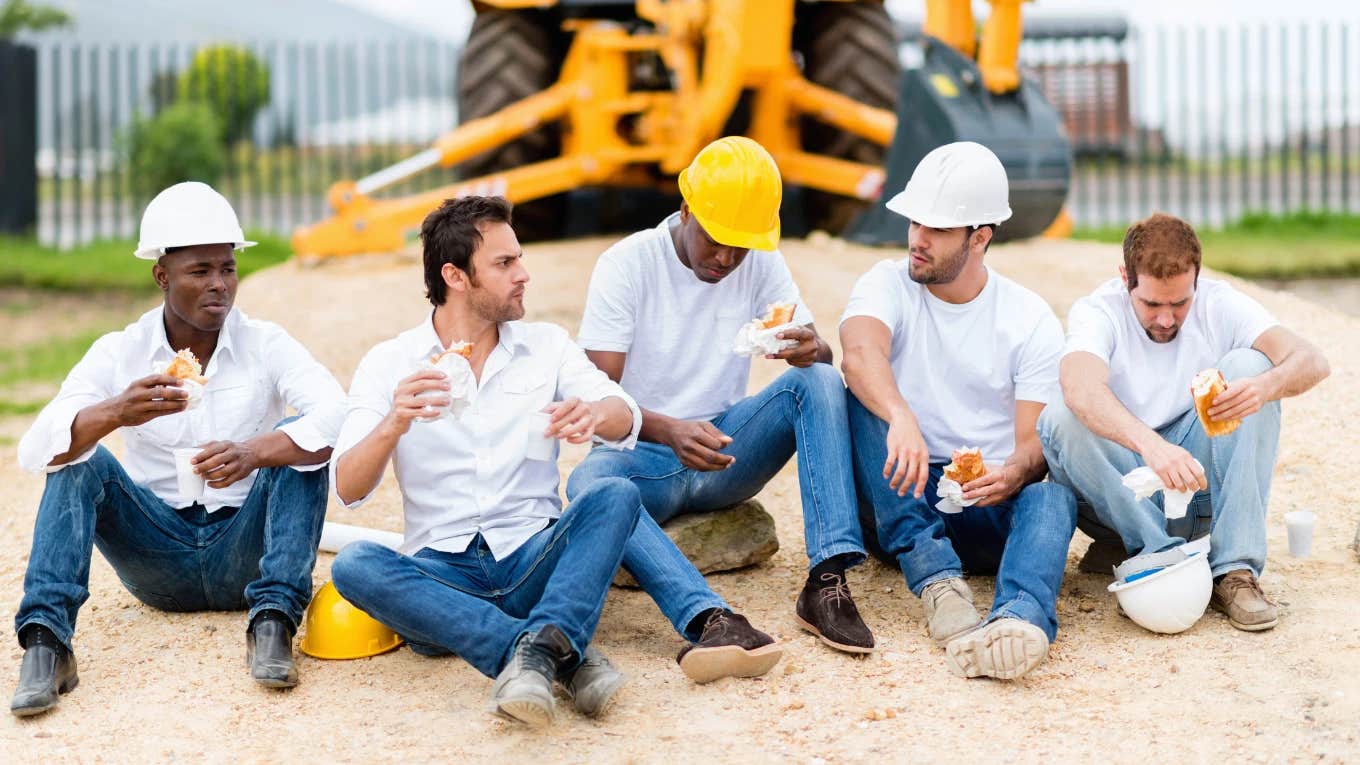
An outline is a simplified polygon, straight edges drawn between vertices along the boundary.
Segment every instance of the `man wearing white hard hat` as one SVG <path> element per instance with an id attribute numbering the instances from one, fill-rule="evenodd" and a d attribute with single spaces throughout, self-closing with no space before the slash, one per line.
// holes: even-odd
<path id="1" fill-rule="evenodd" d="M 249 246 L 229 202 L 206 184 L 187 181 L 160 192 L 144 211 L 136 257 L 155 262 L 150 270 L 165 301 L 123 330 L 97 339 L 19 443 L 20 465 L 48 477 L 35 522 L 34 539 L 15 625 L 24 656 L 11 712 L 22 717 L 45 712 L 78 683 L 73 638 L 78 610 L 87 598 L 92 547 L 97 546 L 134 597 L 155 608 L 168 611 L 249 610 L 247 658 L 253 678 L 271 688 L 297 684 L 291 639 L 311 595 L 311 575 L 327 500 L 327 461 L 344 413 L 345 395 L 333 376 L 278 325 L 250 319 L 233 307 L 237 286 L 235 252 Z M 121 461 L 99 442 L 118 430 L 126 447 Z M 301 414 L 276 428 L 288 407 Z"/>
<path id="2" fill-rule="evenodd" d="M 997 156 L 980 144 L 963 142 L 941 146 L 923 157 L 905 189 L 886 206 L 909 219 L 909 258 L 878 263 L 857 282 L 840 323 L 855 474 L 866 526 L 877 531 L 878 552 L 899 565 L 912 592 L 922 599 L 931 638 L 945 648 L 949 670 L 962 677 L 1019 678 L 1042 662 L 1057 631 L 1056 602 L 1075 521 L 1075 502 L 1068 488 L 1043 481 L 1047 470 L 1034 426 L 1044 406 L 1060 397 L 1057 366 L 1063 336 L 1057 317 L 1038 295 L 985 266 L 983 259 L 997 227 L 1010 217 L 1007 175 Z M 996 574 L 996 595 L 988 617 L 978 615 L 965 573 Z"/>

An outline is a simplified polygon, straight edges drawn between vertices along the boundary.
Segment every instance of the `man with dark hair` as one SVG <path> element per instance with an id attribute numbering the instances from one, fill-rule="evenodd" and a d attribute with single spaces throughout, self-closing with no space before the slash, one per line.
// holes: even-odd
<path id="1" fill-rule="evenodd" d="M 41 413 L 18 447 L 21 466 L 48 476 L 35 524 L 33 545 L 15 625 L 25 653 L 12 713 L 23 716 L 45 712 L 78 683 L 72 641 L 78 609 L 87 598 L 92 545 L 97 545 L 129 591 L 149 606 L 169 611 L 249 609 L 247 659 L 253 679 L 268 687 L 289 687 L 299 682 L 290 642 L 311 596 L 311 575 L 326 506 L 326 464 L 344 412 L 344 393 L 332 375 L 278 325 L 250 319 L 233 307 L 237 281 L 234 251 L 248 247 L 229 201 L 204 184 L 191 182 L 166 188 L 146 207 L 136 257 L 156 262 L 151 270 L 165 301 L 125 329 L 100 338 L 68 376 L 57 396 Z M 122 462 L 98 442 L 118 429 L 127 447 Z M 279 424 L 288 406 L 302 415 Z"/>
<path id="2" fill-rule="evenodd" d="M 1238 629 L 1253 631 L 1275 627 L 1279 614 L 1257 583 L 1266 561 L 1265 520 L 1280 427 L 1279 399 L 1304 393 L 1328 375 L 1329 367 L 1319 349 L 1279 324 L 1259 303 L 1222 281 L 1199 278 L 1202 248 L 1192 228 L 1180 218 L 1160 213 L 1132 225 L 1125 236 L 1121 275 L 1075 303 L 1069 312 L 1066 348 L 1060 370 L 1064 401 L 1047 407 L 1037 426 L 1054 479 L 1071 487 L 1079 498 L 1079 527 L 1095 540 L 1080 565 L 1082 571 L 1106 573 L 1124 557 L 1173 551 L 1170 564 L 1186 542 L 1210 532 L 1209 562 L 1215 581 L 1211 603 Z M 1183 519 L 1167 520 L 1161 497 L 1139 499 L 1121 483 L 1122 476 L 1141 466 L 1151 467 L 1168 489 L 1196 492 Z M 1192 399 L 1191 382 L 1200 371 L 1216 367 L 1227 383 L 1206 411 L 1208 423 L 1242 422 L 1230 433 L 1210 438 Z"/>
<path id="3" fill-rule="evenodd" d="M 357 367 L 333 465 L 336 494 L 347 507 L 357 507 L 373 494 L 390 460 L 403 498 L 406 536 L 401 553 L 366 541 L 345 546 L 332 565 L 333 580 L 341 595 L 406 638 L 414 651 L 428 655 L 457 654 L 492 679 L 492 707 L 500 714 L 540 727 L 554 719 L 553 683 L 561 680 L 579 712 L 593 717 L 602 713 L 624 680 L 602 655 L 589 647 L 610 584 L 640 514 L 639 492 L 625 480 L 602 481 L 576 497 L 564 512 L 557 493 L 556 439 L 581 444 L 597 439 L 608 448 L 631 449 L 642 420 L 633 400 L 587 360 L 563 329 L 549 323 L 521 323 L 528 275 L 504 199 L 468 197 L 447 201 L 427 217 L 422 228 L 427 292 L 434 309 L 422 324 L 372 348 Z M 448 373 L 425 366 L 424 361 L 470 343 L 470 353 Z M 444 416 L 458 383 L 467 408 L 459 416 Z M 530 452 L 530 443 L 547 437 L 554 439 L 545 453 Z"/>

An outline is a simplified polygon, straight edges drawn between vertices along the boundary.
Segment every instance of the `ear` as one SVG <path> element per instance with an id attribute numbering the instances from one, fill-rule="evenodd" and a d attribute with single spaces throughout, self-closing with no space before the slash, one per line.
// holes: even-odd
<path id="1" fill-rule="evenodd" d="M 980 253 L 985 251 L 987 246 L 994 235 L 994 229 L 991 227 L 984 226 L 971 233 L 969 243 L 970 249 L 974 249 Z"/>
<path id="2" fill-rule="evenodd" d="M 687 223 L 692 214 L 688 203 L 682 200 L 680 208 L 680 217 L 681 223 Z"/>
<path id="3" fill-rule="evenodd" d="M 1129 286 L 1129 281 L 1127 272 L 1125 266 L 1121 264 L 1118 268 L 1120 274 L 1121 280 L 1128 291 L 1133 288 Z"/>
<path id="4" fill-rule="evenodd" d="M 449 289 L 461 292 L 466 292 L 470 285 L 467 275 L 464 271 L 449 263 L 444 263 L 441 269 L 441 275 L 446 285 Z"/>
<path id="5" fill-rule="evenodd" d="M 163 293 L 168 291 L 168 281 L 169 283 L 168 270 L 158 261 L 152 267 L 152 275 L 158 287 Z"/>

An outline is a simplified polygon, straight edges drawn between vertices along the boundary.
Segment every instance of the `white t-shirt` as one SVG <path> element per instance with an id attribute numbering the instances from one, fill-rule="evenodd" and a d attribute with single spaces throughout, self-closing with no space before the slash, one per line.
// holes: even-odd
<path id="1" fill-rule="evenodd" d="M 669 229 L 680 221 L 677 212 L 654 228 L 635 233 L 612 246 L 598 258 L 590 283 L 578 341 L 585 350 L 627 353 L 621 384 L 642 408 L 687 421 L 716 418 L 746 395 L 751 359 L 732 353 L 733 340 L 741 326 L 765 312 L 768 303 L 796 302 L 794 322 L 802 326 L 813 322 L 780 252 L 751 250 L 741 265 L 717 284 L 704 283 L 679 260 Z"/>
<path id="2" fill-rule="evenodd" d="M 1279 322 L 1257 302 L 1220 280 L 1200 278 L 1188 315 L 1174 341 L 1159 344 L 1149 338 L 1134 313 L 1131 297 L 1121 279 L 1112 279 L 1073 305 L 1067 317 L 1068 330 L 1065 354 L 1083 351 L 1096 355 L 1110 367 L 1109 384 L 1114 394 L 1133 415 L 1154 430 L 1165 426 L 1192 408 L 1191 381 L 1196 372 L 1213 367 L 1231 350 L 1251 347 L 1262 333 Z"/>
<path id="3" fill-rule="evenodd" d="M 841 321 L 861 315 L 878 319 L 891 330 L 890 363 L 899 389 L 918 422 L 932 462 L 949 461 L 955 448 L 977 446 L 987 461 L 1002 461 L 1015 451 L 1015 401 L 1020 400 L 1046 404 L 1059 398 L 1058 365 L 1063 343 L 1061 324 L 1042 297 L 990 269 L 982 293 L 966 304 L 945 303 L 908 277 L 909 260 L 879 262 L 856 283 Z"/>

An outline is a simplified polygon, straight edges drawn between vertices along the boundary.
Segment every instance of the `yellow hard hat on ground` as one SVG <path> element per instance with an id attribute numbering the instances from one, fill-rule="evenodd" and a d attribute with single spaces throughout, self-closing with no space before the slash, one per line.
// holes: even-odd
<path id="1" fill-rule="evenodd" d="M 321 659 L 356 659 L 377 655 L 401 646 L 402 640 L 396 633 L 345 600 L 335 588 L 333 582 L 328 581 L 314 596 L 305 614 L 305 630 L 300 645 L 302 653 Z"/>
<path id="2" fill-rule="evenodd" d="M 746 137 L 728 136 L 717 140 L 705 147 L 679 176 L 678 183 L 682 196 L 700 225 L 718 244 L 745 249 L 772 250 L 778 247 L 780 233 L 779 210 L 782 197 L 782 179 L 773 157 L 757 142 Z"/>

